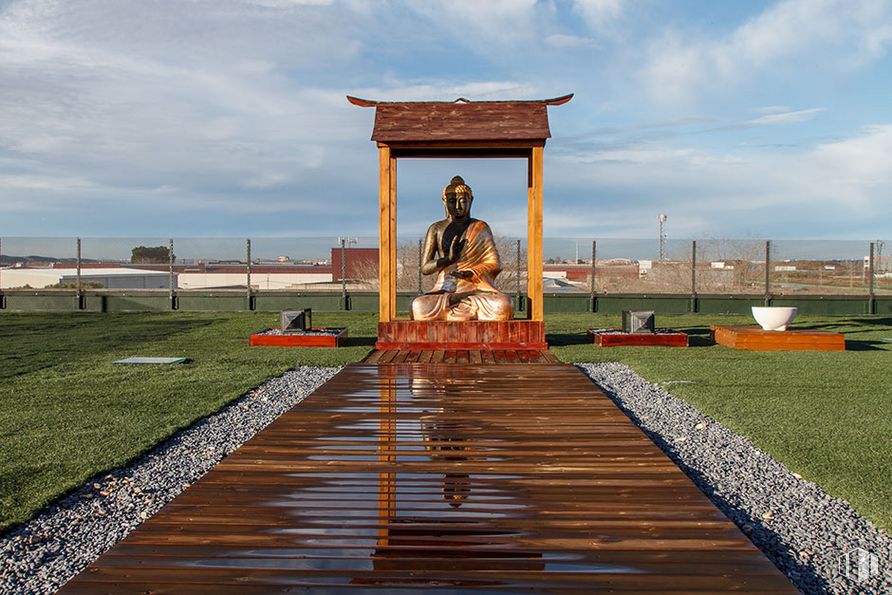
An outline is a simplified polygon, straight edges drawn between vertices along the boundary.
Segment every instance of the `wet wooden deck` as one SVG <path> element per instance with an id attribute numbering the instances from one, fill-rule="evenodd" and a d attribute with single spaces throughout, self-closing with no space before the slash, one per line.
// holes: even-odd
<path id="1" fill-rule="evenodd" d="M 347 368 L 236 451 L 68 584 L 63 592 L 230 593 L 363 590 L 390 591 L 435 588 L 443 592 L 490 591 L 588 591 L 599 590 L 674 592 L 796 592 L 784 577 L 643 433 L 576 368 L 559 363 L 359 363 Z"/>

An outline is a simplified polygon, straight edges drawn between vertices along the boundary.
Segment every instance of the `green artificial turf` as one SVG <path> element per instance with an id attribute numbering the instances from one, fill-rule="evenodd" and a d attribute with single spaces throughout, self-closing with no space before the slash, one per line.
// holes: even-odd
<path id="1" fill-rule="evenodd" d="M 620 326 L 619 316 L 593 315 L 572 315 L 547 316 L 548 339 L 554 353 L 565 362 L 622 362 L 653 383 L 665 383 L 666 389 L 731 429 L 750 438 L 753 443 L 808 480 L 816 482 L 833 495 L 841 497 L 888 532 L 892 529 L 892 344 L 881 339 L 892 338 L 892 319 L 875 317 L 798 317 L 792 328 L 810 328 L 845 333 L 848 344 L 845 352 L 776 351 L 772 352 L 741 351 L 710 343 L 709 324 L 754 324 L 750 317 L 701 315 L 657 316 L 657 324 L 690 333 L 690 348 L 595 347 L 581 329 Z"/>
<path id="2" fill-rule="evenodd" d="M 321 326 L 347 326 L 350 338 L 344 349 L 248 347 L 247 338 L 253 331 L 277 325 L 276 313 L 38 314 L 3 313 L 0 317 L 0 530 L 28 519 L 41 507 L 92 476 L 121 465 L 268 378 L 296 365 L 340 366 L 360 359 L 373 347 L 376 317 L 370 313 L 314 313 L 314 323 Z M 812 326 L 846 333 L 849 340 L 847 352 L 745 352 L 709 344 L 708 324 L 750 324 L 749 317 L 713 316 L 658 316 L 658 324 L 691 332 L 691 348 L 597 348 L 584 333 L 585 328 L 618 326 L 619 316 L 558 314 L 547 316 L 548 339 L 556 356 L 568 362 L 620 361 L 651 381 L 667 383 L 668 390 L 752 441 L 797 472 L 843 498 L 888 531 L 892 524 L 892 344 L 879 340 L 892 336 L 892 319 L 800 317 L 794 327 Z M 191 363 L 171 366 L 114 366 L 113 360 L 135 355 L 188 357 Z"/>
<path id="3" fill-rule="evenodd" d="M 346 349 L 248 347 L 249 334 L 278 324 L 277 313 L 44 314 L 7 314 L 0 315 L 0 530 L 30 518 L 36 510 L 97 473 L 120 466 L 182 428 L 211 413 L 249 389 L 296 365 L 339 366 L 361 359 L 373 347 L 376 317 L 370 314 L 313 313 L 316 326 L 348 327 L 349 336 Z M 112 361 L 131 356 L 170 356 L 190 358 L 191 363 L 176 365 L 115 365 Z"/>

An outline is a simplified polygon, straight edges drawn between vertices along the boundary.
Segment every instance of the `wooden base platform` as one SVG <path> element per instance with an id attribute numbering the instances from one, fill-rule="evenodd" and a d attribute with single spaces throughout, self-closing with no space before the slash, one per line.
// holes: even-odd
<path id="1" fill-rule="evenodd" d="M 377 350 L 514 350 L 547 350 L 544 322 L 527 320 L 450 322 L 442 321 L 417 321 L 402 320 L 378 323 Z"/>
<path id="2" fill-rule="evenodd" d="M 312 329 L 315 330 L 338 331 L 337 334 L 281 334 L 277 335 L 257 334 L 252 334 L 249 339 L 249 346 L 256 346 L 297 347 L 338 347 L 342 346 L 343 342 L 347 337 L 347 328 L 327 328 L 325 329 Z"/>
<path id="3" fill-rule="evenodd" d="M 593 339 L 594 344 L 601 347 L 642 346 L 688 347 L 688 337 L 686 333 L 658 329 L 658 333 L 624 333 L 617 329 L 604 330 L 598 329 L 589 329 L 588 333 Z"/>
<path id="4" fill-rule="evenodd" d="M 579 370 L 569 365 L 449 365 L 445 364 L 350 364 L 302 402 L 270 424 L 64 586 L 60 593 L 154 593 L 413 592 L 586 593 L 601 592 L 797 593 L 790 583 L 629 418 Z"/>
<path id="5" fill-rule="evenodd" d="M 515 364 L 519 363 L 538 364 L 557 364 L 561 363 L 557 357 L 548 351 L 519 350 L 375 350 L 364 359 L 363 363 L 377 363 L 381 364 L 390 363 L 471 364 Z"/>
<path id="6" fill-rule="evenodd" d="M 765 351 L 788 350 L 845 351 L 845 334 L 807 330 L 766 331 L 756 326 L 725 326 L 715 325 L 710 327 L 712 332 L 714 341 L 718 344 L 735 349 Z"/>

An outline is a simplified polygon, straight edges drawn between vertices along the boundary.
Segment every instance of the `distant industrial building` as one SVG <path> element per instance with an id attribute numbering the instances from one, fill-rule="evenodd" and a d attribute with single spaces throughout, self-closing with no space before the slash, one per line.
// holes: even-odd
<path id="1" fill-rule="evenodd" d="M 342 268 L 342 248 L 331 248 L 331 268 L 332 280 L 341 281 L 344 268 L 346 280 L 377 279 L 379 263 L 379 248 L 344 248 L 345 262 Z"/>
<path id="2" fill-rule="evenodd" d="M 170 277 L 168 272 L 154 271 L 120 267 L 82 268 L 81 283 L 112 289 L 168 289 Z M 74 268 L 23 268 L 3 269 L 0 273 L 0 288 L 5 289 L 28 287 L 37 289 L 60 285 L 64 286 L 77 284 L 77 274 Z M 174 274 L 174 284 L 178 275 Z"/>

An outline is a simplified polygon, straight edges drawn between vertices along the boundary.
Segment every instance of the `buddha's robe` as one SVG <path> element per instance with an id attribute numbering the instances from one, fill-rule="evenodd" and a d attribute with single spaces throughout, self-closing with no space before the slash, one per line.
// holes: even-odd
<path id="1" fill-rule="evenodd" d="M 465 246 L 458 261 L 438 271 L 437 280 L 432 290 L 415 298 L 412 303 L 412 318 L 418 321 L 436 320 L 455 321 L 482 320 L 509 320 L 514 316 L 510 299 L 495 288 L 492 282 L 502 268 L 491 230 L 485 222 L 477 220 L 470 223 L 463 236 Z M 471 271 L 472 275 L 466 279 L 453 277 L 449 273 L 456 270 Z M 453 294 L 461 297 L 459 302 L 450 306 L 450 298 Z"/>

